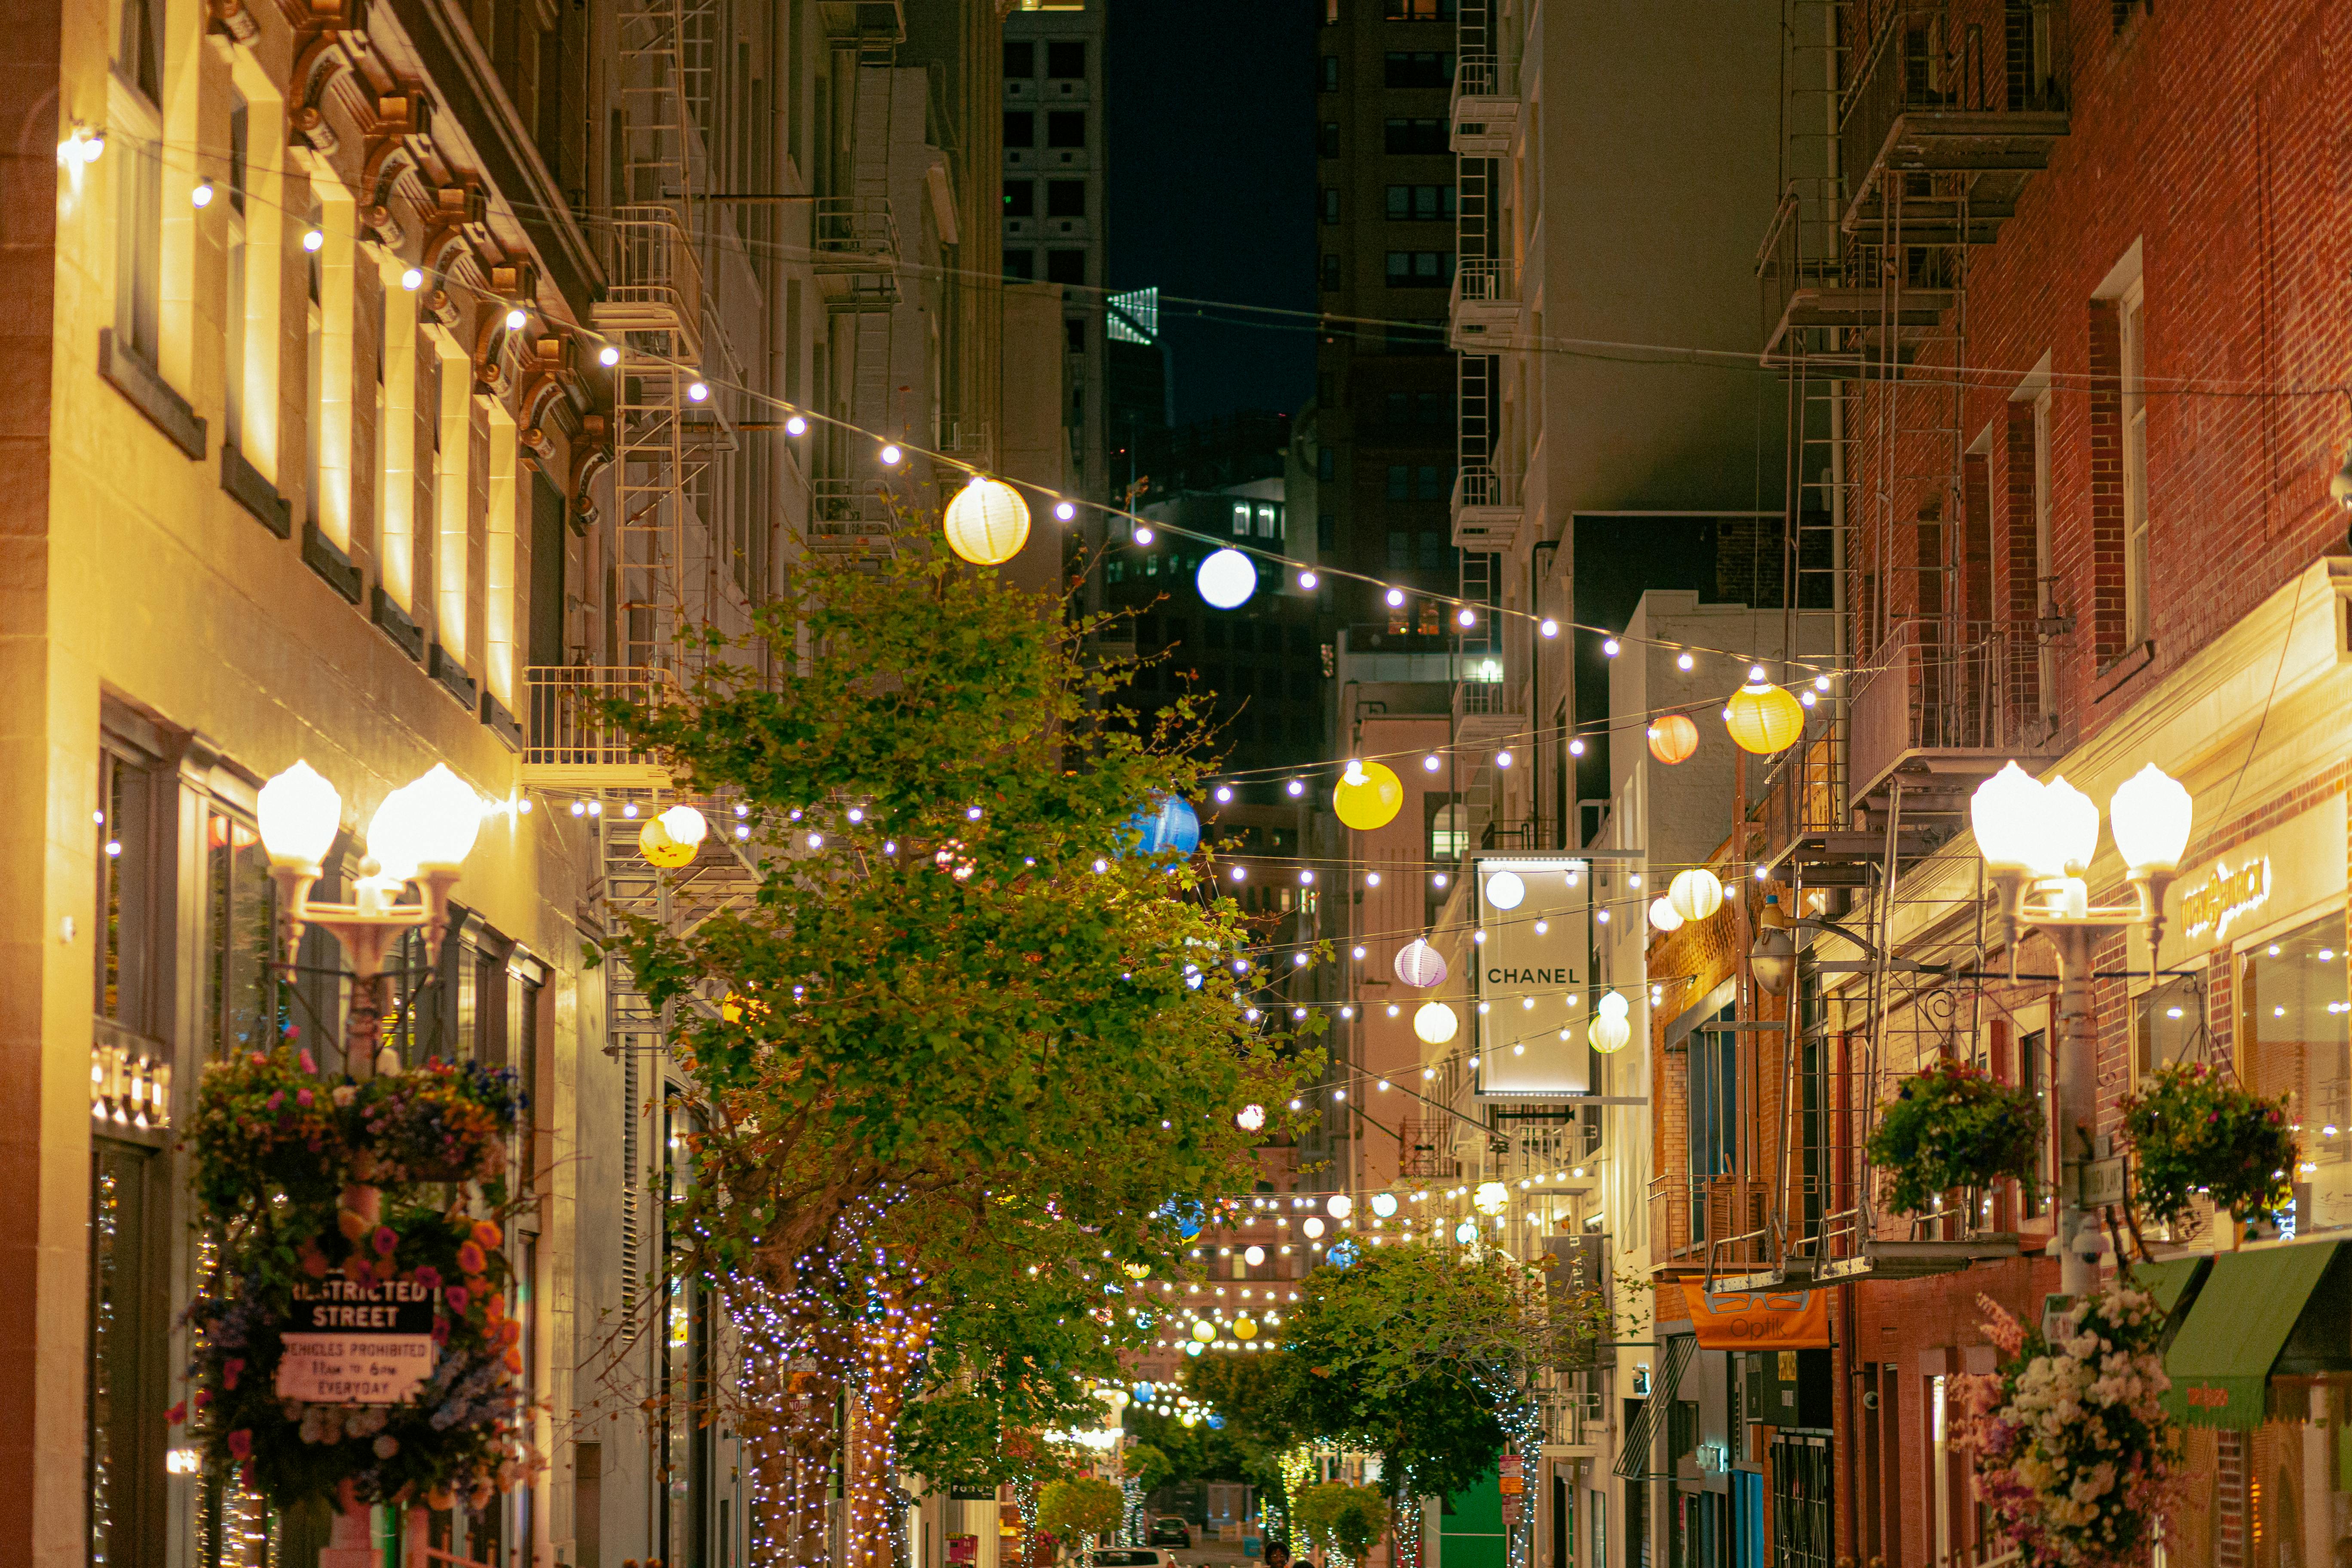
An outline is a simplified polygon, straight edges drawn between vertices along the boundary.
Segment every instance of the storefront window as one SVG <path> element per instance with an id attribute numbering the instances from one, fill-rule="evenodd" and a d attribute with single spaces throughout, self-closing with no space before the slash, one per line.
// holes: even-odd
<path id="1" fill-rule="evenodd" d="M 2292 1115 L 2300 1125 L 2304 1162 L 2296 1173 L 2298 1230 L 2352 1226 L 2352 1104 L 2347 1104 L 2347 1067 L 2352 1067 L 2352 993 L 2347 985 L 2346 923 L 2340 912 L 2332 914 L 2243 952 L 2240 986 L 2240 1028 L 2235 1048 L 2239 1075 L 2253 1091 L 2263 1096 L 2292 1095 Z"/>
<path id="2" fill-rule="evenodd" d="M 2135 1077 L 2143 1080 L 2158 1069 L 2200 1058 L 2198 1047 L 2204 1037 L 2204 1002 L 2201 990 L 2194 977 L 2180 976 L 2149 989 L 2134 1000 L 2131 1012 L 2131 1040 Z"/>

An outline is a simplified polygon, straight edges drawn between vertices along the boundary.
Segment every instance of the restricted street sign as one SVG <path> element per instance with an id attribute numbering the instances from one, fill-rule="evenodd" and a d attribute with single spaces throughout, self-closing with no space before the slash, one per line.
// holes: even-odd
<path id="1" fill-rule="evenodd" d="M 273 1385 L 278 1397 L 311 1403 L 384 1405 L 406 1402 L 431 1373 L 438 1357 L 431 1331 L 438 1292 L 403 1279 L 362 1287 L 337 1276 L 296 1286 L 292 1317 L 281 1336 L 284 1351 Z"/>

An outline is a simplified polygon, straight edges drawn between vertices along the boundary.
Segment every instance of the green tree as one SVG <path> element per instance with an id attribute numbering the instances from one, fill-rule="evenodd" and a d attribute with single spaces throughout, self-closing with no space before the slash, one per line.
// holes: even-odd
<path id="1" fill-rule="evenodd" d="M 1172 1475 L 1172 1465 L 1167 1454 L 1160 1448 L 1151 1444 L 1139 1441 L 1128 1444 L 1122 1456 L 1122 1466 L 1125 1475 L 1147 1492 L 1157 1489 Z"/>
<path id="2" fill-rule="evenodd" d="M 1381 1455 L 1384 1470 L 1412 1495 L 1449 1494 L 1472 1486 L 1492 1469 L 1508 1443 L 1505 1419 L 1525 1407 L 1528 1384 L 1551 1336 L 1539 1273 L 1490 1251 L 1473 1258 L 1434 1242 L 1366 1248 L 1352 1268 L 1319 1268 L 1302 1283 L 1300 1301 L 1286 1315 L 1284 1342 L 1287 1419 L 1301 1434 L 1344 1442 Z"/>
<path id="3" fill-rule="evenodd" d="M 1351 1563 L 1361 1563 L 1387 1532 L 1389 1522 L 1388 1500 L 1377 1488 L 1330 1482 L 1305 1488 L 1293 1504 L 1293 1523 L 1311 1544 L 1328 1552 L 1336 1552 Z"/>
<path id="4" fill-rule="evenodd" d="M 1124 1518 L 1125 1505 L 1121 1489 L 1112 1483 L 1090 1477 L 1060 1479 L 1046 1484 L 1040 1495 L 1037 1520 L 1039 1530 L 1063 1542 L 1075 1543 L 1081 1537 L 1093 1537 L 1098 1544 L 1102 1537 L 1116 1534 Z"/>
<path id="5" fill-rule="evenodd" d="M 1086 1376 L 1113 1374 L 1117 1352 L 1150 1337 L 1142 1310 L 1118 1308 L 1114 1268 L 1179 1272 L 1182 1247 L 1167 1205 L 1232 1188 L 1251 1168 L 1239 1106 L 1280 1103 L 1317 1054 L 1244 1016 L 1246 925 L 1192 866 L 1133 854 L 1137 813 L 1200 784 L 1199 714 L 1187 698 L 1146 727 L 1118 706 L 1133 668 L 1087 654 L 1098 624 L 954 562 L 910 531 L 877 571 L 812 554 L 740 644 L 709 643 L 700 672 L 663 702 L 611 704 L 606 715 L 665 760 L 685 793 L 737 802 L 743 837 L 700 852 L 747 854 L 762 875 L 754 896 L 723 908 L 697 907 L 694 866 L 669 878 L 680 931 L 627 919 L 614 943 L 651 1003 L 676 1018 L 669 1042 L 692 1076 L 698 1116 L 672 1219 L 680 1268 L 718 1286 L 751 1348 L 746 1427 L 771 1500 L 824 1473 L 834 1452 L 833 1378 L 849 1410 L 838 1436 L 861 1474 L 887 1470 L 908 1400 L 926 1365 L 940 1409 L 907 1422 L 930 1465 L 1040 1471 L 1013 1435 L 1070 1414 Z M 887 1551 L 887 1521 L 851 1510 L 851 1568 Z M 805 1525 L 821 1518 L 821 1497 L 778 1504 Z"/>

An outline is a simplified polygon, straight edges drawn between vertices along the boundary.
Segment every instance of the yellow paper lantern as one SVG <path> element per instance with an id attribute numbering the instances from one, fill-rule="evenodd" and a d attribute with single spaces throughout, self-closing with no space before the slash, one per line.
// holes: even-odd
<path id="1" fill-rule="evenodd" d="M 1257 1336 L 1258 1329 L 1257 1325 L 1251 1318 L 1242 1317 L 1237 1319 L 1233 1325 L 1233 1331 L 1236 1339 L 1243 1341 L 1254 1340 Z"/>
<path id="2" fill-rule="evenodd" d="M 1802 735 L 1806 713 L 1800 701 L 1784 689 L 1769 683 L 1749 683 L 1732 695 L 1727 706 L 1727 725 L 1734 742 L 1751 754 L 1770 755 L 1786 749 Z"/>
<path id="3" fill-rule="evenodd" d="M 1710 869 L 1698 868 L 1679 872 L 1669 885 L 1668 900 L 1673 910 L 1688 922 L 1707 920 L 1722 907 L 1724 891 L 1720 881 Z"/>
<path id="4" fill-rule="evenodd" d="M 696 846 L 677 842 L 657 818 L 646 822 L 640 831 L 639 843 L 641 852 L 646 860 L 657 867 L 675 868 L 690 863 L 697 856 Z"/>
<path id="5" fill-rule="evenodd" d="M 950 549 L 964 561 L 982 565 L 1000 565 L 1018 553 L 1030 532 L 1028 506 L 1015 489 L 999 480 L 976 476 L 949 502 L 944 520 L 944 532 Z"/>
<path id="6" fill-rule="evenodd" d="M 1675 765 L 1688 759 L 1698 746 L 1699 735 L 1695 722 L 1685 714 L 1675 713 L 1666 715 L 1649 727 L 1647 733 L 1649 752 L 1660 763 L 1666 765 Z"/>
<path id="7" fill-rule="evenodd" d="M 1378 762 L 1354 764 L 1334 787 L 1333 801 L 1335 813 L 1346 826 L 1358 831 L 1371 831 L 1386 826 L 1398 816 L 1404 797 L 1401 781 L 1395 773 Z"/>

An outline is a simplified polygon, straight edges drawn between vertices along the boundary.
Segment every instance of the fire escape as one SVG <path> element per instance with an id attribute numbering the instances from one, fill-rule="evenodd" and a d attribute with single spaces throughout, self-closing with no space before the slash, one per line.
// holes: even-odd
<path id="1" fill-rule="evenodd" d="M 1982 915 L 1967 915 L 1979 871 L 1932 857 L 1966 827 L 1969 793 L 2011 756 L 2032 763 L 2053 748 L 2031 681 L 2041 629 L 1995 614 L 1989 472 L 1965 426 L 1970 252 L 1990 244 L 2069 128 L 2054 0 L 2007 0 L 1994 34 L 1947 0 L 1785 0 L 1783 197 L 1759 258 L 1768 326 L 1763 359 L 1788 379 L 1788 605 L 1834 605 L 1849 667 L 1843 684 L 1749 795 L 1741 829 L 1785 902 L 1767 919 L 1793 922 L 1785 1006 L 1747 1005 L 1730 1037 L 1757 1135 L 1745 1155 L 1762 1199 L 1750 1229 L 1710 1235 L 1690 1264 L 1717 1290 L 1937 1274 L 2019 1251 L 1992 1194 L 1964 1194 L 1945 1212 L 1912 1221 L 1882 1215 L 1865 1147 L 1879 1106 L 1901 1079 L 1935 1057 L 1979 1054 Z"/>

